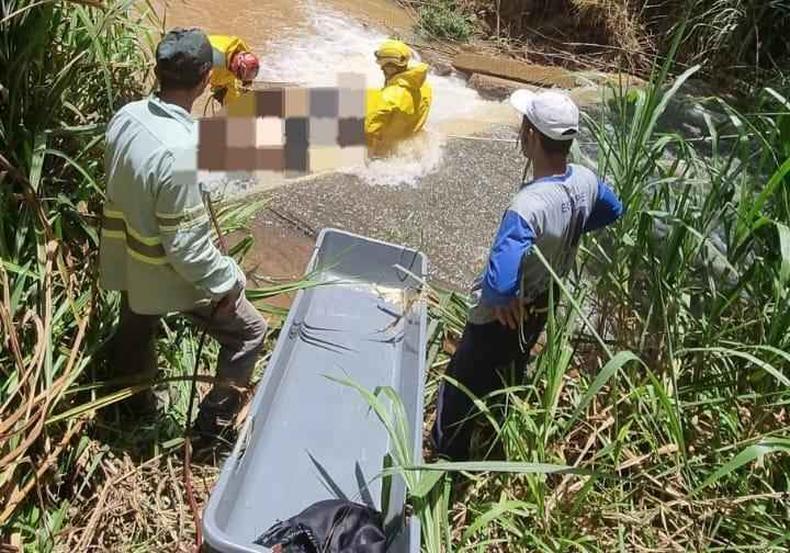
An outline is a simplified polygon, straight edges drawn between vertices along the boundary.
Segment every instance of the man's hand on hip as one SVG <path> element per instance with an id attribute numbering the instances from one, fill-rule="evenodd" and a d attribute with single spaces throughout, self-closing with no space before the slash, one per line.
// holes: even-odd
<path id="1" fill-rule="evenodd" d="M 237 304 L 240 297 L 244 292 L 244 285 L 238 282 L 228 293 L 217 301 L 214 309 L 214 313 L 220 315 L 227 315 L 233 312 Z"/>
<path id="2" fill-rule="evenodd" d="M 503 306 L 498 306 L 493 308 L 493 312 L 496 318 L 502 325 L 514 330 L 518 329 L 523 313 L 523 307 L 519 299 L 515 298 L 507 304 Z"/>

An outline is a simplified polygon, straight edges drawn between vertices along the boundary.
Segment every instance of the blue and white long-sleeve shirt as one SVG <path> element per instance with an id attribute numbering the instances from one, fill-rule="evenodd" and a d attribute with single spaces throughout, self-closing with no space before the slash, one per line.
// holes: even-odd
<path id="1" fill-rule="evenodd" d="M 582 234 L 611 224 L 622 215 L 623 206 L 613 191 L 590 170 L 580 165 L 570 164 L 565 174 L 542 178 L 523 185 L 505 213 L 493 242 L 485 271 L 476 281 L 472 290 L 473 306 L 468 319 L 472 324 L 484 324 L 496 320 L 491 308 L 506 304 L 519 296 L 522 288 L 525 300 L 530 301 L 547 290 L 552 277 L 538 258 L 530 254 L 533 245 L 537 245 L 556 272 L 562 276 L 570 272 Z"/>

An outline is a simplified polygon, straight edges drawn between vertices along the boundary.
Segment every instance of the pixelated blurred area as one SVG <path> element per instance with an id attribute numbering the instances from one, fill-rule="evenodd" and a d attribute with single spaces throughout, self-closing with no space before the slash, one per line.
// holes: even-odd
<path id="1" fill-rule="evenodd" d="M 279 180 L 363 164 L 366 157 L 364 126 L 366 93 L 364 75 L 340 74 L 337 87 L 315 87 L 311 88 L 279 86 L 249 92 L 225 108 L 221 114 L 199 120 L 198 170 L 205 172 L 253 172 L 261 184 L 265 185 L 267 180 Z"/>

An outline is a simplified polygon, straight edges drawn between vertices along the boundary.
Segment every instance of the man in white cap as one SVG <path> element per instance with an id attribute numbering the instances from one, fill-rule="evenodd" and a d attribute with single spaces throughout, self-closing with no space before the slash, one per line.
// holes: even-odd
<path id="1" fill-rule="evenodd" d="M 505 213 L 493 242 L 485 272 L 476 282 L 472 289 L 473 305 L 461 341 L 447 369 L 447 374 L 480 399 L 503 386 L 504 375 L 500 371 L 515 365 L 515 375 L 522 375 L 530 353 L 546 323 L 551 275 L 532 250 L 536 245 L 558 275 L 563 276 L 571 269 L 582 234 L 611 224 L 621 216 L 624 207 L 611 189 L 589 169 L 567 162 L 573 139 L 579 134 L 579 109 L 567 95 L 555 91 L 533 92 L 519 89 L 510 97 L 511 105 L 523 115 L 519 137 L 522 153 L 533 166 L 533 180 L 522 184 Z M 465 392 L 448 382 L 443 382 L 440 388 L 432 437 L 438 455 L 460 462 L 468 458 L 471 435 L 470 418 L 475 415 L 474 404 Z"/>

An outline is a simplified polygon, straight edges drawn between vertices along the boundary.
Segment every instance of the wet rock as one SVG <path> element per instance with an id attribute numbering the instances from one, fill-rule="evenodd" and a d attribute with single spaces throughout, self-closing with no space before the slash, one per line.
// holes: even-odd
<path id="1" fill-rule="evenodd" d="M 647 83 L 644 80 L 636 76 L 625 73 L 608 73 L 597 71 L 582 71 L 573 73 L 576 81 L 576 86 L 588 88 L 594 86 L 600 87 L 605 86 L 611 86 L 617 88 L 621 87 L 625 89 L 631 88 L 642 87 Z"/>
<path id="2" fill-rule="evenodd" d="M 476 73 L 470 77 L 468 82 L 469 86 L 475 89 L 484 98 L 492 100 L 502 100 L 510 96 L 515 90 L 526 87 L 533 88 L 520 82 Z"/>
<path id="3" fill-rule="evenodd" d="M 447 76 L 451 74 L 453 70 L 451 65 L 448 63 L 439 61 L 429 64 L 432 70 L 436 75 L 441 76 Z"/>
<path id="4" fill-rule="evenodd" d="M 603 87 L 596 85 L 589 86 L 584 86 L 573 89 L 569 93 L 570 96 L 578 106 L 583 108 L 596 105 L 605 101 L 605 99 L 611 97 L 611 94 L 607 94 L 607 90 Z"/>
<path id="5" fill-rule="evenodd" d="M 429 65 L 433 73 L 439 76 L 449 76 L 453 71 L 453 67 L 449 62 L 449 58 L 441 53 L 426 49 L 419 51 L 421 60 Z"/>
<path id="6" fill-rule="evenodd" d="M 475 89 L 485 99 L 500 101 L 509 97 L 515 90 L 520 89 L 540 90 L 541 87 L 520 82 L 476 73 L 471 76 L 468 81 L 469 86 Z M 571 98 L 582 108 L 594 106 L 604 101 L 607 96 L 605 87 L 597 85 L 590 85 L 575 88 L 567 91 Z"/>
<path id="7" fill-rule="evenodd" d="M 577 84 L 573 73 L 564 69 L 556 67 L 532 64 L 512 59 L 496 56 L 478 54 L 467 52 L 462 52 L 453 59 L 452 64 L 456 70 L 469 74 L 481 74 L 544 87 L 558 87 L 568 89 L 572 88 Z"/>

